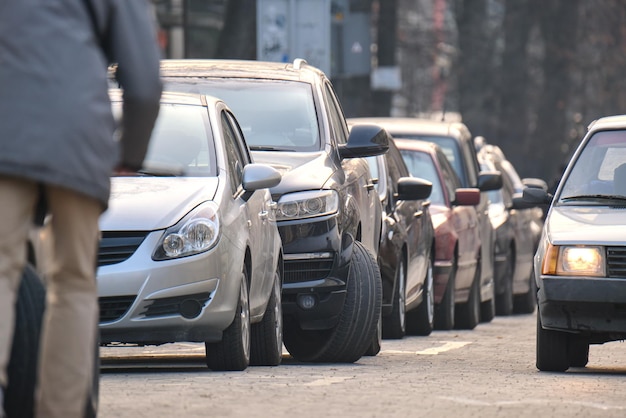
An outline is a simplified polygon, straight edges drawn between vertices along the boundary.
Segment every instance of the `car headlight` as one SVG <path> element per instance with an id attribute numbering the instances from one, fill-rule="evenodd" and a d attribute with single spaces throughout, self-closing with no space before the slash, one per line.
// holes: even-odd
<path id="1" fill-rule="evenodd" d="M 153 255 L 153 259 L 157 261 L 182 257 L 200 253 L 206 251 L 215 245 L 218 239 L 220 230 L 219 227 L 218 208 L 216 204 L 212 202 L 207 202 L 195 208 L 179 222 L 165 231 Z"/>
<path id="2" fill-rule="evenodd" d="M 542 266 L 542 274 L 547 275 L 593 276 L 596 277 L 602 277 L 606 276 L 605 261 L 605 252 L 603 247 L 599 246 L 556 246 L 549 244 L 546 250 Z"/>
<path id="3" fill-rule="evenodd" d="M 291 193 L 282 196 L 277 203 L 276 212 L 276 217 L 277 221 L 281 221 L 314 217 L 332 214 L 338 212 L 339 202 L 339 198 L 337 192 L 333 190 L 320 190 L 316 191 L 310 191 Z"/>

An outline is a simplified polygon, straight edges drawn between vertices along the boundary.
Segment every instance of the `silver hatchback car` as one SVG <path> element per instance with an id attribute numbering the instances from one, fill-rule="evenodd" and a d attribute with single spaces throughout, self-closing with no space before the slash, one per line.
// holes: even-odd
<path id="1" fill-rule="evenodd" d="M 159 114 L 142 171 L 137 176 L 113 177 L 109 207 L 101 219 L 102 236 L 98 261 L 98 280 L 100 307 L 101 344 L 125 343 L 149 345 L 177 342 L 205 342 L 207 366 L 214 370 L 243 370 L 249 365 L 278 365 L 282 358 L 282 313 L 281 309 L 282 263 L 282 246 L 274 215 L 275 207 L 268 188 L 278 185 L 281 179 L 279 172 L 267 165 L 253 163 L 243 136 L 235 117 L 223 101 L 207 96 L 164 93 Z M 111 91 L 114 112 L 120 112 L 121 96 L 118 91 Z"/>

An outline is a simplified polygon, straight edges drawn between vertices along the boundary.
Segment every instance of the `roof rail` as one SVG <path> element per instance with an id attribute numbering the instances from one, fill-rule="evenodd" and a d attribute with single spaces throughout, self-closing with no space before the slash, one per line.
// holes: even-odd
<path id="1" fill-rule="evenodd" d="M 298 70 L 301 69 L 302 65 L 308 64 L 306 60 L 301 58 L 296 58 L 295 60 L 294 58 L 293 65 L 294 69 Z"/>

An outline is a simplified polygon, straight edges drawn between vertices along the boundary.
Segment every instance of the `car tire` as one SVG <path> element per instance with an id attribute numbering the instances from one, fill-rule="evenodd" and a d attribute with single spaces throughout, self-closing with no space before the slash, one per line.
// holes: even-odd
<path id="1" fill-rule="evenodd" d="M 499 283 L 502 287 L 501 289 L 496 289 L 496 314 L 500 316 L 507 316 L 512 314 L 514 302 L 513 289 L 514 262 L 511 249 L 509 248 L 506 255 L 507 264 L 506 265 L 506 269 L 502 278 L 495 283 Z"/>
<path id="2" fill-rule="evenodd" d="M 382 315 L 378 321 L 375 334 L 372 339 L 372 341 L 370 345 L 364 354 L 366 356 L 376 356 L 380 352 L 382 345 L 383 334 Z"/>
<path id="3" fill-rule="evenodd" d="M 456 257 L 453 261 L 452 268 L 450 272 L 445 293 L 440 303 L 435 306 L 435 316 L 434 327 L 438 330 L 450 330 L 454 328 L 455 310 L 455 287 L 457 266 Z"/>
<path id="4" fill-rule="evenodd" d="M 531 270 L 529 277 L 529 289 L 526 293 L 517 295 L 514 296 L 513 305 L 513 312 L 517 314 L 529 314 L 534 312 L 537 302 L 537 289 L 535 280 L 534 269 Z"/>
<path id="5" fill-rule="evenodd" d="M 382 294 L 382 282 L 379 268 L 375 258 L 360 242 L 354 241 L 346 287 L 346 298 L 337 325 L 330 330 L 314 331 L 301 329 L 296 322 L 285 322 L 284 343 L 291 356 L 299 361 L 308 362 L 353 363 L 363 356 L 372 342 L 372 338 L 377 331 L 378 321 L 381 314 Z"/>
<path id="6" fill-rule="evenodd" d="M 495 316 L 496 312 L 495 303 L 495 286 L 491 286 L 492 292 L 491 296 L 488 300 L 481 302 L 480 317 L 480 322 L 488 323 L 492 321 Z"/>
<path id="7" fill-rule="evenodd" d="M 262 320 L 251 327 L 251 340 L 250 365 L 259 366 L 276 366 L 280 364 L 282 360 L 283 332 L 283 325 L 282 302 L 281 296 L 282 292 L 282 281 L 280 267 L 277 267 L 271 294 Z"/>
<path id="8" fill-rule="evenodd" d="M 428 259 L 428 263 L 426 273 L 424 279 L 423 291 L 424 293 L 423 299 L 419 306 L 414 310 L 407 313 L 407 334 L 426 336 L 432 333 L 434 326 L 434 282 L 432 264 L 432 260 Z"/>
<path id="9" fill-rule="evenodd" d="M 33 265 L 28 264 L 25 268 L 18 292 L 16 306 L 15 327 L 10 359 L 7 369 L 9 384 L 4 394 L 4 409 L 7 417 L 29 418 L 34 416 L 34 401 L 35 383 L 37 379 L 38 354 L 41 328 L 45 307 L 45 288 Z M 100 361 L 99 350 L 99 331 L 96 327 L 96 341 L 94 353 L 94 364 L 92 386 L 87 394 L 88 398 L 85 405 L 84 418 L 95 418 L 97 414 L 99 395 Z"/>
<path id="10" fill-rule="evenodd" d="M 570 366 L 569 351 L 569 334 L 564 332 L 544 329 L 541 324 L 540 316 L 538 313 L 537 318 L 536 353 L 536 367 L 541 371 L 551 371 L 562 372 L 567 370 Z"/>
<path id="11" fill-rule="evenodd" d="M 470 290 L 467 302 L 459 304 L 455 307 L 455 327 L 458 329 L 474 329 L 478 324 L 480 320 L 480 282 L 481 274 L 480 263 L 479 261 L 476 271 Z"/>
<path id="12" fill-rule="evenodd" d="M 250 363 L 250 354 L 251 336 L 248 285 L 248 277 L 245 266 L 242 272 L 241 282 L 238 300 L 234 318 L 231 324 L 224 330 L 221 342 L 211 343 L 205 343 L 206 357 L 206 363 L 209 368 L 216 371 L 240 371 L 245 370 Z"/>
<path id="13" fill-rule="evenodd" d="M 574 338 L 570 336 L 570 340 L 568 348 L 569 363 L 570 367 L 584 367 L 588 364 L 589 358 L 589 342 L 585 340 L 581 340 Z"/>
<path id="14" fill-rule="evenodd" d="M 400 258 L 395 274 L 396 282 L 392 304 L 392 311 L 389 316 L 383 317 L 382 331 L 384 339 L 400 339 L 404 337 L 406 333 L 406 279 L 404 259 Z"/>

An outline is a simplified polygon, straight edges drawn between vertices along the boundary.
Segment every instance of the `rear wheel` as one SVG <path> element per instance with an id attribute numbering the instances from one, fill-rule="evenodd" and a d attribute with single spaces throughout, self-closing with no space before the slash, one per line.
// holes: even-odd
<path id="1" fill-rule="evenodd" d="M 570 365 L 570 361 L 568 353 L 569 349 L 569 334 L 558 331 L 543 329 L 539 313 L 537 317 L 536 356 L 536 367 L 541 371 L 566 371 Z"/>
<path id="2" fill-rule="evenodd" d="M 523 314 L 534 313 L 537 302 L 537 289 L 535 280 L 534 269 L 531 270 L 529 277 L 529 288 L 526 293 L 514 296 L 513 307 L 514 314 L 515 313 Z"/>
<path id="3" fill-rule="evenodd" d="M 381 313 L 382 293 L 382 285 L 380 271 L 375 258 L 360 242 L 355 240 L 346 285 L 346 297 L 338 323 L 335 327 L 329 330 L 317 331 L 303 330 L 295 321 L 285 322 L 284 339 L 285 346 L 289 352 L 296 360 L 309 362 L 328 362 L 351 363 L 356 361 L 365 354 L 375 335 Z"/>
<path id="4" fill-rule="evenodd" d="M 495 283 L 499 283 L 501 288 L 496 289 L 496 314 L 504 316 L 509 315 L 513 312 L 513 306 L 514 302 L 513 297 L 513 278 L 514 268 L 513 264 L 514 262 L 511 249 L 509 248 L 506 255 L 506 269 L 502 278 Z"/>
<path id="5" fill-rule="evenodd" d="M 282 299 L 281 300 L 282 286 L 282 282 L 279 265 L 276 271 L 272 290 L 265 313 L 262 320 L 258 323 L 252 325 L 251 340 L 250 365 L 263 366 L 276 366 L 280 364 L 282 360 L 283 330 Z"/>
<path id="6" fill-rule="evenodd" d="M 223 333 L 222 340 L 216 343 L 205 343 L 206 357 L 206 362 L 208 367 L 213 370 L 220 371 L 240 371 L 246 369 L 250 362 L 250 351 L 251 339 L 248 285 L 246 268 L 244 267 L 241 278 L 240 291 L 234 318 L 233 321 Z"/>
<path id="7" fill-rule="evenodd" d="M 455 327 L 461 329 L 474 329 L 478 324 L 480 320 L 480 280 L 481 276 L 480 263 L 479 263 L 471 286 L 468 301 L 456 306 L 455 315 Z"/>
<path id="8" fill-rule="evenodd" d="M 406 333 L 406 300 L 405 289 L 406 277 L 405 273 L 404 260 L 400 259 L 395 273 L 396 281 L 395 290 L 392 305 L 392 311 L 390 315 L 383 318 L 382 330 L 384 339 L 402 339 Z"/>
<path id="9" fill-rule="evenodd" d="M 434 283 L 432 267 L 432 262 L 429 258 L 423 285 L 423 300 L 417 308 L 407 314 L 407 332 L 412 335 L 419 335 L 426 336 L 431 334 L 434 327 Z"/>
<path id="10" fill-rule="evenodd" d="M 481 303 L 480 316 L 480 322 L 491 322 L 495 316 L 495 286 L 491 286 L 491 297 L 487 300 Z"/>
<path id="11" fill-rule="evenodd" d="M 453 262 L 452 268 L 449 276 L 446 289 L 443 297 L 440 303 L 435 308 L 435 321 L 434 323 L 435 329 L 442 330 L 450 330 L 454 328 L 455 306 L 455 286 L 457 266 L 456 259 Z"/>

